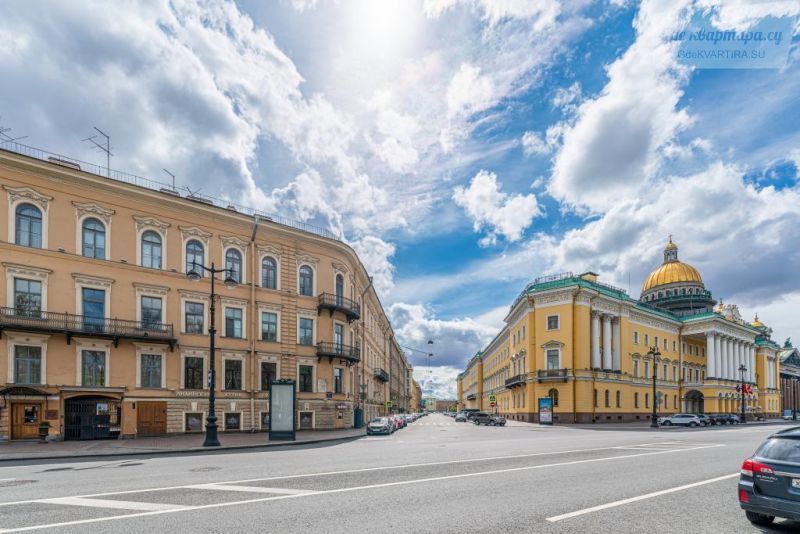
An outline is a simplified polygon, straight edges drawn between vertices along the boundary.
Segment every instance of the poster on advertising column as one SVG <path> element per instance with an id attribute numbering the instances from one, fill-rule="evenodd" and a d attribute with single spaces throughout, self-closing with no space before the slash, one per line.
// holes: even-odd
<path id="1" fill-rule="evenodd" d="M 550 397 L 538 398 L 538 404 L 539 424 L 553 424 L 553 399 Z"/>
<path id="2" fill-rule="evenodd" d="M 280 380 L 270 382 L 269 407 L 269 415 L 270 419 L 269 434 L 269 440 L 295 440 L 295 434 L 296 422 L 295 418 L 296 410 L 295 382 L 292 380 Z"/>

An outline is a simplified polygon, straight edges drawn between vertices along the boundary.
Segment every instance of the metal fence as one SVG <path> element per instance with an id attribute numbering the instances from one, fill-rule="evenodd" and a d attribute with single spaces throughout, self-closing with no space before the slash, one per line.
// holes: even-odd
<path id="1" fill-rule="evenodd" d="M 64 313 L 40 311 L 28 308 L 20 308 L 0 307 L 0 328 L 17 328 L 34 331 L 104 335 L 119 337 L 144 337 L 170 339 L 174 337 L 172 324 L 136 321 L 99 317 L 94 317 Z"/>

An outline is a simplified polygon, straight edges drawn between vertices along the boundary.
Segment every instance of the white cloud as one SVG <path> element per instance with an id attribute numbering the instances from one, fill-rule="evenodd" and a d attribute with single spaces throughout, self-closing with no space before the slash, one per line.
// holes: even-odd
<path id="1" fill-rule="evenodd" d="M 481 75 L 481 68 L 464 63 L 450 81 L 446 95 L 448 111 L 451 116 L 462 113 L 471 114 L 487 109 L 495 103 L 495 96 L 493 84 L 491 78 Z"/>
<path id="2" fill-rule="evenodd" d="M 533 131 L 526 131 L 523 135 L 521 140 L 523 148 L 523 152 L 527 155 L 531 156 L 542 155 L 546 155 L 551 151 L 551 147 L 542 139 L 541 135 Z"/>
<path id="3" fill-rule="evenodd" d="M 479 231 L 485 227 L 490 228 L 487 236 L 481 240 L 481 244 L 494 244 L 498 235 L 504 237 L 512 242 L 520 239 L 525 229 L 529 227 L 535 217 L 541 213 L 535 194 L 521 195 L 510 195 L 500 191 L 501 185 L 497 181 L 497 174 L 481 170 L 473 178 L 468 187 L 456 187 L 453 192 L 453 200 L 466 211 L 473 221 L 474 231 Z"/>
<path id="4" fill-rule="evenodd" d="M 366 236 L 359 240 L 352 243 L 351 244 L 368 271 L 373 277 L 373 283 L 376 290 L 381 298 L 388 294 L 393 285 L 394 266 L 391 262 L 391 258 L 395 251 L 395 246 L 375 236 Z"/>
<path id="5" fill-rule="evenodd" d="M 553 106 L 557 108 L 563 108 L 567 111 L 574 111 L 576 108 L 576 102 L 580 99 L 582 92 L 581 84 L 577 81 L 567 88 L 559 88 L 556 92 L 553 98 Z"/>
<path id="6" fill-rule="evenodd" d="M 457 388 L 456 381 L 457 375 L 464 369 L 459 367 L 446 366 L 429 367 L 415 367 L 413 375 L 415 379 L 419 384 L 424 396 L 433 396 L 438 399 L 447 400 L 453 400 L 457 399 Z"/>

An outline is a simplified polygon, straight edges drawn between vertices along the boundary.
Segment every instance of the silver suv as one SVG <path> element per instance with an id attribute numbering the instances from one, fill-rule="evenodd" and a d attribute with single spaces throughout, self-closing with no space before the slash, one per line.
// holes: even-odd
<path id="1" fill-rule="evenodd" d="M 663 426 L 679 425 L 693 427 L 697 427 L 703 425 L 703 423 L 697 415 L 693 414 L 676 414 L 671 416 L 662 418 L 660 422 Z"/>

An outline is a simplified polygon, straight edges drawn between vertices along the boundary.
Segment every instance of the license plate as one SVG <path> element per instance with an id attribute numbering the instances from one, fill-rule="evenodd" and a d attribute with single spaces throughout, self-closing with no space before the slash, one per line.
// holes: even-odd
<path id="1" fill-rule="evenodd" d="M 794 478 L 793 478 L 791 482 L 791 484 L 793 488 L 800 489 L 800 479 Z"/>

